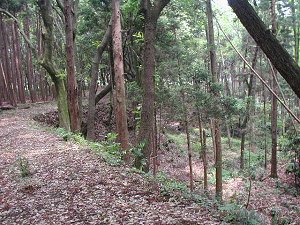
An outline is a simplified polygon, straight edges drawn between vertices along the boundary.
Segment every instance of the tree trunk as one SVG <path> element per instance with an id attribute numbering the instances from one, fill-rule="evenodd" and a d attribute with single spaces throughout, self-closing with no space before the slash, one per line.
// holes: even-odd
<path id="1" fill-rule="evenodd" d="M 273 178 L 277 178 L 277 128 L 277 119 L 278 115 L 277 110 L 277 101 L 276 97 L 272 94 L 272 115 L 271 119 L 272 141 L 272 145 L 271 164 L 271 177 Z M 276 21 L 276 11 L 275 0 L 271 0 L 271 7 L 272 27 L 272 31 L 275 36 L 276 34 L 276 26 L 277 28 Z M 272 86 L 273 90 L 277 95 L 277 90 L 276 75 L 277 73 L 276 68 L 271 69 L 272 78 Z"/>
<path id="2" fill-rule="evenodd" d="M 188 115 L 187 108 L 185 105 L 185 120 L 186 134 L 187 146 L 188 154 L 189 166 L 189 170 L 190 186 L 190 191 L 192 192 L 194 188 L 193 181 L 193 175 L 192 158 L 192 153 L 190 137 L 189 126 L 189 120 Z"/>
<path id="3" fill-rule="evenodd" d="M 153 5 L 150 0 L 142 0 L 141 3 L 145 21 L 144 40 L 143 70 L 142 87 L 143 85 L 142 105 L 141 120 L 141 124 L 138 138 L 138 142 L 143 145 L 143 157 L 136 157 L 135 161 L 135 165 L 138 169 L 142 167 L 142 161 L 145 157 L 146 162 L 142 169 L 145 171 L 149 171 L 150 156 L 153 149 L 153 143 L 154 111 L 155 90 L 154 83 L 155 61 L 155 41 L 156 29 L 157 21 L 163 8 L 171 1 L 169 0 L 155 0 Z"/>
<path id="4" fill-rule="evenodd" d="M 158 153 L 158 135 L 157 118 L 157 106 L 155 106 L 154 119 L 155 120 L 154 123 L 154 129 L 153 136 L 154 134 L 153 151 L 152 158 L 153 160 L 152 159 L 153 171 L 153 176 L 156 176 L 157 172 L 158 160 L 157 161 Z"/>
<path id="5" fill-rule="evenodd" d="M 268 152 L 267 143 L 267 134 L 266 130 L 267 126 L 267 121 L 266 104 L 266 91 L 264 85 L 263 88 L 263 106 L 264 122 L 263 120 L 264 124 L 263 123 L 264 131 L 264 167 L 266 171 L 267 168 L 267 164 L 268 166 L 267 159 L 267 150 Z"/>
<path id="6" fill-rule="evenodd" d="M 78 89 L 75 74 L 75 56 L 74 45 L 73 12 L 73 6 L 70 0 L 64 0 L 65 29 L 66 35 L 66 48 L 67 70 L 67 78 L 68 106 L 70 118 L 70 125 L 71 131 L 75 132 L 79 132 L 81 123 L 80 120 L 79 110 L 78 93 Z"/>
<path id="7" fill-rule="evenodd" d="M 34 85 L 34 78 L 33 80 L 34 74 L 33 70 L 32 55 L 32 51 L 29 45 L 29 43 L 26 43 L 27 50 L 26 53 L 26 58 L 27 70 L 26 72 L 28 84 L 28 88 L 31 100 L 33 103 L 37 101 L 37 98 Z M 25 34 L 27 37 L 29 41 L 30 39 L 30 22 L 28 14 L 24 19 L 24 26 Z M 28 9 L 28 6 L 26 6 L 26 9 Z"/>
<path id="8" fill-rule="evenodd" d="M 54 35 L 53 31 L 54 23 L 53 25 L 52 8 L 52 0 L 38 0 L 38 4 L 43 21 L 45 29 L 43 37 L 44 45 L 44 49 L 43 58 L 40 63 L 46 70 L 50 76 L 55 86 L 59 118 L 59 122 L 60 126 L 68 131 L 70 130 L 70 120 L 68 108 L 67 93 L 65 85 L 65 78 L 58 75 L 57 70 L 53 62 Z"/>
<path id="9" fill-rule="evenodd" d="M 87 139 L 90 140 L 95 140 L 95 117 L 96 105 L 97 103 L 101 98 L 98 101 L 99 95 L 96 96 L 96 89 L 98 77 L 99 65 L 101 61 L 102 57 L 102 55 L 108 44 L 111 36 L 111 21 L 110 21 L 105 34 L 102 40 L 100 45 L 97 49 L 96 53 L 94 57 L 91 72 L 91 79 L 89 89 L 88 107 L 87 128 Z M 108 86 L 110 87 L 108 91 L 103 94 L 103 97 L 110 91 L 112 87 L 111 82 Z M 102 93 L 104 92 L 100 92 L 100 94 Z"/>
<path id="10" fill-rule="evenodd" d="M 253 109 L 255 100 L 252 98 L 254 98 L 255 90 L 254 92 L 255 87 L 254 80 L 255 78 L 253 73 L 250 74 L 250 80 L 248 84 L 246 80 L 247 87 L 248 85 L 247 95 L 246 112 L 244 117 L 242 121 L 241 128 L 241 144 L 240 148 L 241 152 L 240 159 L 240 169 L 243 170 L 244 168 L 244 158 L 245 142 L 247 126 L 250 119 L 251 110 Z M 259 48 L 257 47 L 256 46 L 252 62 L 252 68 L 255 69 L 256 65 L 258 52 Z"/>
<path id="11" fill-rule="evenodd" d="M 2 47 L 2 58 L 4 58 L 2 65 L 2 70 L 3 78 L 5 81 L 7 92 L 7 99 L 12 106 L 16 106 L 17 105 L 16 100 L 14 97 L 14 91 L 12 85 L 12 76 L 11 71 L 12 73 L 11 66 L 9 56 L 8 42 L 7 29 L 2 19 L 2 16 L 0 15 L 1 16 L 0 21 L 3 44 Z"/>
<path id="12" fill-rule="evenodd" d="M 217 199 L 221 201 L 222 199 L 222 156 L 221 135 L 220 123 L 219 119 L 215 118 L 213 123 L 214 123 L 215 144 L 216 148 L 216 158 L 215 162 L 216 170 L 216 195 Z M 211 4 L 211 0 L 207 0 L 207 4 L 206 9 L 208 24 L 208 40 L 210 56 L 211 65 L 212 83 L 218 83 L 217 74 L 217 67 L 216 56 L 215 45 L 214 36 L 213 17 Z M 213 95 L 217 98 L 219 98 L 221 94 L 217 91 L 213 91 Z"/>
<path id="13" fill-rule="evenodd" d="M 228 0 L 229 4 L 244 26 L 253 38 L 270 60 L 274 66 L 282 76 L 287 82 L 298 97 L 300 98 L 300 68 L 293 58 L 289 54 L 282 46 L 271 31 L 263 22 L 259 17 L 253 8 L 247 0 Z"/>
<path id="14" fill-rule="evenodd" d="M 19 98 L 21 103 L 25 103 L 26 102 L 24 85 L 23 72 L 22 73 L 23 67 L 22 69 L 21 54 L 21 45 L 19 36 L 17 28 L 17 25 L 14 21 L 13 26 L 13 38 L 15 55 L 16 73 L 18 85 L 18 90 Z"/>
<path id="15" fill-rule="evenodd" d="M 207 152 L 206 137 L 206 133 L 204 129 L 203 131 L 203 137 L 202 154 L 203 167 L 204 179 L 204 189 L 205 191 L 208 190 L 208 184 L 207 167 Z M 202 132 L 201 130 L 200 132 Z"/>
<path id="16" fill-rule="evenodd" d="M 9 53 L 10 57 L 11 67 L 11 72 L 12 76 L 11 78 L 12 84 L 11 84 L 12 86 L 14 98 L 18 104 L 19 101 L 20 103 L 19 96 L 19 92 L 17 86 L 17 71 L 15 57 L 16 55 L 14 38 L 13 31 L 13 21 L 8 21 L 10 22 L 7 22 L 8 33 L 10 34 L 10 38 L 8 35 L 9 50 L 10 49 Z"/>
<path id="17" fill-rule="evenodd" d="M 121 145 L 121 149 L 125 151 L 129 146 L 129 135 L 127 121 L 126 99 L 125 92 L 124 66 L 123 61 L 122 37 L 121 30 L 121 21 L 120 4 L 120 0 L 113 0 L 112 2 L 113 6 L 112 27 L 113 54 L 114 58 L 115 87 L 115 108 L 116 128 L 118 136 L 117 140 Z M 129 159 L 126 155 L 124 159 Z"/>
<path id="18" fill-rule="evenodd" d="M 46 83 L 45 78 L 46 77 L 44 69 L 41 66 L 39 69 L 38 67 L 39 82 L 39 86 L 40 96 L 43 101 L 47 101 Z M 37 25 L 36 29 L 37 45 L 37 53 L 39 57 L 41 57 L 43 53 L 42 48 L 42 31 L 41 20 L 40 15 L 37 15 Z"/>

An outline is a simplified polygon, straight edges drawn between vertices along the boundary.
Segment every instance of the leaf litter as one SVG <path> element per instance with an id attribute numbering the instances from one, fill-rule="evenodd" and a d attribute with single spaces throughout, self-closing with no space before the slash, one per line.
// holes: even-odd
<path id="1" fill-rule="evenodd" d="M 29 109 L 19 109 L 0 115 L 0 224 L 8 225 L 31 224 L 49 225 L 70 224 L 150 224 L 219 224 L 218 218 L 210 212 L 208 208 L 196 204 L 191 201 L 186 201 L 179 198 L 169 198 L 162 195 L 157 185 L 138 173 L 134 173 L 126 166 L 115 167 L 107 164 L 93 152 L 74 143 L 65 141 L 60 137 L 44 129 L 37 127 L 32 120 L 33 114 L 44 112 L 50 112 L 53 108 L 53 104 L 44 104 L 34 105 Z M 22 179 L 18 166 L 18 157 L 23 157 L 28 160 L 30 175 Z"/>
<path id="2" fill-rule="evenodd" d="M 89 224 L 101 225 L 112 224 L 188 224 L 221 224 L 224 216 L 209 199 L 203 199 L 200 205 L 193 200 L 184 198 L 178 193 L 168 196 L 162 194 L 160 185 L 142 175 L 132 172 L 128 166 L 110 166 L 90 150 L 71 142 L 66 142 L 60 137 L 35 125 L 32 119 L 38 114 L 39 119 L 49 124 L 56 120 L 56 115 L 53 111 L 54 107 L 53 103 L 32 105 L 31 109 L 18 109 L 6 112 L 0 116 L 0 224 L 8 225 L 21 224 L 43 224 L 47 225 L 72 224 L 84 225 Z M 267 176 L 261 181 L 253 179 L 249 209 L 258 212 L 264 219 L 265 224 L 271 224 L 274 211 L 289 224 L 300 224 L 300 199 L 287 192 L 292 185 L 292 176 L 284 173 L 284 165 L 280 165 L 279 170 L 279 179 L 272 179 Z M 159 151 L 160 162 L 159 170 L 163 171 L 170 177 L 175 178 L 181 182 L 188 183 L 187 163 L 187 156 L 181 154 L 172 147 L 172 151 Z M 245 203 L 247 199 L 247 181 L 240 178 L 233 179 L 224 181 L 224 201 Z M 29 177 L 21 178 L 17 160 L 21 157 L 28 159 L 30 173 Z M 198 160 L 194 160 L 194 178 L 201 183 L 196 185 L 196 192 L 201 193 L 202 165 Z M 214 193 L 213 185 L 209 185 L 209 192 Z M 46 116 L 40 116 L 43 111 Z M 100 128 L 104 133 L 106 128 Z M 214 159 L 210 159 L 211 164 Z"/>

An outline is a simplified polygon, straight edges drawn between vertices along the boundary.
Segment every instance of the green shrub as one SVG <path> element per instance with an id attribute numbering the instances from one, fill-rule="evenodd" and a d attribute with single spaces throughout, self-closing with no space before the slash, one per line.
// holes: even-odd
<path id="1" fill-rule="evenodd" d="M 159 172 L 156 177 L 156 179 L 161 185 L 161 194 L 165 196 L 170 196 L 172 192 L 185 192 L 185 193 L 189 192 L 189 190 L 186 184 L 179 182 L 174 179 L 171 179 L 167 177 L 164 173 L 160 172 Z"/>
<path id="2" fill-rule="evenodd" d="M 248 225 L 262 225 L 266 224 L 264 220 L 260 214 L 253 210 L 248 210 L 238 205 L 234 204 L 230 203 L 232 204 L 226 204 L 218 208 L 221 212 L 222 218 L 223 221 L 231 224 Z"/>

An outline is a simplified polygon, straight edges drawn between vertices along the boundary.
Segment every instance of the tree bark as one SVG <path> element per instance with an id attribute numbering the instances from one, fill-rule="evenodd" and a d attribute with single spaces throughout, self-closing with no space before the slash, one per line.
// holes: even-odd
<path id="1" fill-rule="evenodd" d="M 127 121 L 126 99 L 125 92 L 124 66 L 123 59 L 122 39 L 121 28 L 121 19 L 120 4 L 120 0 L 112 0 L 113 7 L 112 26 L 112 32 L 113 52 L 114 62 L 115 84 L 115 109 L 116 129 L 118 136 L 117 141 L 120 142 L 122 150 L 126 150 L 129 146 L 129 135 Z M 125 155 L 125 161 L 127 158 Z"/>
<path id="2" fill-rule="evenodd" d="M 19 93 L 17 86 L 17 71 L 15 57 L 16 53 L 15 48 L 15 42 L 13 32 L 13 21 L 8 21 L 7 23 L 7 27 L 9 36 L 7 37 L 8 39 L 9 55 L 11 66 L 11 76 L 12 74 L 11 81 L 13 83 L 11 83 L 13 91 L 14 98 L 16 101 L 16 103 L 20 102 L 19 97 L 18 99 Z"/>
<path id="3" fill-rule="evenodd" d="M 59 122 L 60 126 L 68 131 L 70 130 L 70 120 L 68 108 L 67 91 L 65 85 L 65 77 L 59 76 L 55 65 L 54 64 L 53 59 L 54 37 L 53 29 L 54 25 L 53 23 L 52 8 L 52 0 L 38 0 L 38 4 L 43 21 L 45 29 L 43 37 L 44 45 L 44 51 L 42 61 L 39 63 L 43 66 L 50 76 L 55 86 L 59 118 Z"/>
<path id="4" fill-rule="evenodd" d="M 135 165 L 138 169 L 142 167 L 142 161 L 144 157 L 146 159 L 146 163 L 142 169 L 147 172 L 149 171 L 150 157 L 153 150 L 153 144 L 154 116 L 155 87 L 154 83 L 155 61 L 155 39 L 157 22 L 161 12 L 166 5 L 171 1 L 169 0 L 155 0 L 153 5 L 150 0 L 141 0 L 141 5 L 144 16 L 144 20 L 145 25 L 144 32 L 144 46 L 143 67 L 142 88 L 143 86 L 142 105 L 141 120 L 141 124 L 139 133 L 138 138 L 138 143 L 143 145 L 142 153 L 143 151 L 143 157 L 136 157 L 135 161 Z"/>
<path id="5" fill-rule="evenodd" d="M 203 167 L 204 179 L 204 190 L 207 191 L 208 189 L 208 184 L 207 167 L 207 152 L 206 137 L 206 133 L 204 129 L 203 130 L 203 137 L 202 154 Z M 202 131 L 199 132 L 202 133 Z"/>
<path id="6" fill-rule="evenodd" d="M 186 105 L 185 108 L 185 124 L 186 136 L 187 146 L 188 154 L 189 168 L 189 172 L 190 190 L 192 193 L 194 188 L 193 175 L 192 156 L 191 142 L 190 139 L 189 122 L 187 107 Z"/>
<path id="7" fill-rule="evenodd" d="M 73 9 L 73 5 L 71 0 L 64 0 L 65 29 L 66 35 L 66 48 L 67 70 L 67 82 L 68 102 L 68 106 L 70 118 L 70 125 L 71 131 L 75 132 L 79 132 L 81 123 L 80 120 L 79 109 L 78 94 L 78 90 L 76 78 L 75 73 L 75 58 L 74 43 L 73 14 L 74 10 Z"/>
<path id="8" fill-rule="evenodd" d="M 253 100 L 255 92 L 254 90 L 255 86 L 254 81 L 255 78 L 253 73 L 250 74 L 250 79 L 249 83 L 246 82 L 248 88 L 247 92 L 247 96 L 246 111 L 245 115 L 242 121 L 241 128 L 241 138 L 240 153 L 241 151 L 240 160 L 240 169 L 243 170 L 244 168 L 244 159 L 245 141 L 248 123 L 250 119 L 251 111 L 253 108 L 254 102 L 253 104 L 254 98 Z M 259 48 L 257 46 L 255 49 L 254 56 L 252 62 L 252 68 L 255 69 L 256 65 L 258 52 Z"/>
<path id="9" fill-rule="evenodd" d="M 9 55 L 8 45 L 7 28 L 4 23 L 1 14 L 0 23 L 3 43 L 2 48 L 2 54 L 3 54 L 2 58 L 4 58 L 2 65 L 2 70 L 3 78 L 5 81 L 6 86 L 7 90 L 7 99 L 12 106 L 16 106 L 17 105 L 16 100 L 14 97 L 14 91 L 12 85 L 12 80 L 11 67 Z"/>
<path id="10" fill-rule="evenodd" d="M 46 83 L 45 78 L 46 77 L 44 69 L 41 67 L 39 67 L 38 70 L 39 86 L 40 96 L 43 101 L 47 101 Z M 37 15 L 37 25 L 36 29 L 37 45 L 37 54 L 40 58 L 41 57 L 43 53 L 42 48 L 42 31 L 41 20 L 40 15 Z"/>
<path id="11" fill-rule="evenodd" d="M 111 21 L 110 21 L 104 36 L 99 47 L 98 47 L 95 55 L 93 59 L 93 62 L 91 72 L 91 79 L 89 89 L 89 96 L 87 124 L 87 139 L 90 140 L 95 140 L 95 117 L 96 105 L 100 100 L 104 96 L 111 91 L 112 87 L 111 83 L 107 86 L 110 88 L 107 88 L 107 87 L 96 96 L 96 89 L 98 77 L 99 67 L 102 57 L 102 55 L 108 44 L 111 37 Z"/>
<path id="12" fill-rule="evenodd" d="M 229 4 L 244 26 L 253 38 L 270 60 L 274 66 L 282 76 L 287 82 L 298 97 L 300 98 L 300 68 L 293 58 L 289 54 L 280 43 L 276 38 L 272 32 L 263 22 L 259 17 L 253 8 L 247 0 L 228 0 Z"/>
<path id="13" fill-rule="evenodd" d="M 277 172 L 277 119 L 278 115 L 277 110 L 278 106 L 277 102 L 277 98 L 273 95 L 272 96 L 272 108 L 271 125 L 272 135 L 271 133 L 272 139 L 272 144 L 271 165 L 271 176 L 272 178 L 276 178 L 278 177 Z M 276 21 L 276 11 L 275 0 L 271 0 L 271 7 L 272 27 L 272 31 L 275 36 L 276 34 L 276 26 L 277 28 Z M 272 86 L 273 90 L 277 95 L 277 89 L 276 76 L 277 72 L 275 68 L 273 68 L 273 70 L 271 65 L 272 82 Z"/>
<path id="14" fill-rule="evenodd" d="M 216 148 L 216 157 L 215 161 L 216 171 L 216 198 L 220 201 L 222 201 L 222 154 L 221 137 L 220 120 L 217 118 L 215 118 L 213 123 L 214 123 L 215 144 Z M 210 63 L 211 69 L 212 79 L 212 83 L 218 83 L 217 72 L 216 52 L 215 49 L 214 31 L 213 22 L 213 17 L 211 4 L 211 0 L 207 0 L 207 4 L 206 9 L 208 24 L 208 38 L 209 50 L 211 65 Z M 212 94 L 217 98 L 221 97 L 219 92 L 214 90 Z"/>
<path id="15" fill-rule="evenodd" d="M 21 53 L 20 55 L 21 49 L 21 45 L 18 32 L 17 31 L 17 25 L 14 21 L 12 32 L 13 30 L 14 50 L 15 54 L 14 55 L 16 67 L 16 72 L 18 87 L 18 91 L 19 99 L 21 103 L 25 103 L 26 102 L 25 95 L 24 82 L 22 70 Z"/>
<path id="16" fill-rule="evenodd" d="M 26 72 L 28 84 L 28 88 L 31 100 L 33 103 L 37 101 L 36 90 L 35 92 L 34 81 L 33 63 L 32 60 L 32 52 L 30 47 L 28 43 L 26 43 L 27 49 L 26 54 L 26 58 L 27 70 Z M 24 19 L 24 30 L 28 40 L 30 41 L 30 33 L 29 29 L 30 25 L 30 20 L 28 14 Z M 28 6 L 26 6 L 26 9 L 28 9 Z"/>

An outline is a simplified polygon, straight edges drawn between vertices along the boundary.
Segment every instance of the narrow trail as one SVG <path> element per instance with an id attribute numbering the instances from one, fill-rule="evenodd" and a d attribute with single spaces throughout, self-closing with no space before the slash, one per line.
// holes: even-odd
<path id="1" fill-rule="evenodd" d="M 213 216 L 209 209 L 190 202 L 174 198 L 167 198 L 160 195 L 158 185 L 133 172 L 127 167 L 111 167 L 89 150 L 70 142 L 66 142 L 60 137 L 41 127 L 31 119 L 34 114 L 48 111 L 55 107 L 51 104 L 32 105 L 30 109 L 18 109 L 0 114 L 0 224 L 6 225 L 23 224 L 45 225 L 90 224 L 209 224 L 219 224 L 218 220 Z M 20 157 L 28 159 L 31 176 L 24 178 L 20 177 L 19 161 Z"/>

